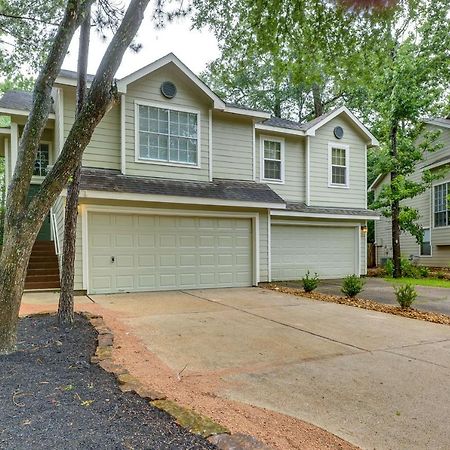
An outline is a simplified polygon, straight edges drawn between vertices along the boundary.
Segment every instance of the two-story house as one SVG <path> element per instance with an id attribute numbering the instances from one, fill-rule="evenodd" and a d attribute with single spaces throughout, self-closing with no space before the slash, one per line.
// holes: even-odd
<path id="1" fill-rule="evenodd" d="M 420 217 L 419 222 L 424 231 L 422 245 L 417 244 L 416 239 L 408 233 L 401 233 L 401 244 L 402 256 L 414 260 L 420 265 L 435 267 L 450 266 L 450 208 L 448 198 L 450 191 L 450 169 L 443 178 L 433 182 L 431 188 L 414 198 L 405 202 L 405 204 L 418 210 Z M 420 180 L 422 172 L 426 170 L 437 170 L 449 168 L 450 160 L 450 116 L 446 118 L 437 118 L 425 120 L 426 129 L 434 131 L 439 130 L 440 134 L 438 140 L 442 148 L 434 152 L 425 154 L 424 160 L 418 164 L 411 179 Z M 375 225 L 375 241 L 377 252 L 377 264 L 383 265 L 387 258 L 392 257 L 392 251 L 391 224 L 390 219 L 383 217 Z M 374 191 L 375 197 L 379 195 L 384 185 L 391 182 L 389 174 L 381 174 L 368 189 Z"/>
<path id="2" fill-rule="evenodd" d="M 347 108 L 342 107 L 304 124 L 270 117 L 268 113 L 224 102 L 172 53 L 164 57 L 117 81 L 121 102 L 109 111 L 96 130 L 84 154 L 78 223 L 75 288 L 90 293 L 103 293 L 244 286 L 256 285 L 261 281 L 299 279 L 308 269 L 326 279 L 366 273 L 366 221 L 377 215 L 366 209 L 366 149 L 378 143 L 376 139 Z M 55 85 L 53 110 L 39 150 L 33 183 L 40 183 L 47 167 L 56 159 L 74 120 L 76 73 L 62 71 Z M 0 130 L 0 142 L 7 161 L 7 178 L 11 175 L 17 156 L 17 146 L 31 101 L 30 94 L 9 92 L 0 101 L 0 114 L 11 116 L 11 127 Z M 50 212 L 47 229 L 41 230 L 40 239 L 55 240 L 57 250 L 62 248 L 65 195 L 63 191 Z"/>

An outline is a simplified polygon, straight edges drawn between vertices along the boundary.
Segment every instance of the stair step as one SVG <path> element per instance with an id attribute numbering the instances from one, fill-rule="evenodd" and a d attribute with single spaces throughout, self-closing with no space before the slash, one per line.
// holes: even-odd
<path id="1" fill-rule="evenodd" d="M 35 256 L 37 255 L 32 255 L 30 258 L 30 262 L 49 262 L 58 261 L 57 256 L 55 255 L 41 255 Z"/>
<path id="2" fill-rule="evenodd" d="M 26 277 L 26 281 L 35 281 L 40 280 L 44 281 L 57 280 L 59 281 L 59 274 L 46 274 L 48 273 L 42 274 L 29 274 L 27 273 Z"/>
<path id="3" fill-rule="evenodd" d="M 32 270 L 37 269 L 37 270 L 42 269 L 59 269 L 59 265 L 57 260 L 54 260 L 50 261 L 30 261 L 29 265 L 28 266 L 28 270 Z"/>
<path id="4" fill-rule="evenodd" d="M 59 289 L 60 287 L 60 283 L 50 282 L 44 282 L 40 281 L 42 282 L 26 282 L 24 287 L 26 290 L 43 289 Z"/>
<path id="5" fill-rule="evenodd" d="M 58 267 L 44 268 L 30 268 L 30 266 L 27 270 L 27 276 L 29 276 L 54 275 L 59 276 L 59 271 Z"/>

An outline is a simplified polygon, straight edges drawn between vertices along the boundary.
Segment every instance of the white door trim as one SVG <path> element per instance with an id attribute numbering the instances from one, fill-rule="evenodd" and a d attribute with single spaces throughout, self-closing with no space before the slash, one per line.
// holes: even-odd
<path id="1" fill-rule="evenodd" d="M 126 214 L 145 215 L 156 215 L 198 217 L 233 218 L 246 218 L 252 220 L 252 241 L 253 285 L 257 286 L 260 280 L 260 274 L 259 270 L 260 266 L 259 260 L 260 254 L 259 232 L 260 222 L 259 213 L 247 213 L 212 211 L 182 210 L 149 208 L 129 207 L 115 207 L 100 205 L 93 205 L 81 204 L 80 211 L 82 222 L 82 248 L 83 282 L 82 280 L 83 289 L 90 293 L 89 280 L 89 248 L 88 213 L 95 213 Z"/>

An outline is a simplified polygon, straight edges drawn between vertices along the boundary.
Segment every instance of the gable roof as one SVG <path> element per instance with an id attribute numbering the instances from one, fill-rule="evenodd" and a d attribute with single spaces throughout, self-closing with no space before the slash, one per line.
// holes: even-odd
<path id="1" fill-rule="evenodd" d="M 19 115 L 26 115 L 31 110 L 33 99 L 33 94 L 27 91 L 13 90 L 4 93 L 0 100 L 0 113 L 14 114 Z M 51 106 L 50 113 L 53 114 L 54 112 L 53 106 Z"/>
<path id="2" fill-rule="evenodd" d="M 378 146 L 379 142 L 375 137 L 362 123 L 347 107 L 341 106 L 322 115 L 310 121 L 304 123 L 300 123 L 290 120 L 272 117 L 256 125 L 256 129 L 277 131 L 276 128 L 285 130 L 289 134 L 293 134 L 305 136 L 315 136 L 317 130 L 336 117 L 342 114 L 346 115 L 367 137 L 371 146 Z"/>
<path id="3" fill-rule="evenodd" d="M 369 185 L 368 191 L 370 192 L 374 190 L 384 179 L 388 174 L 389 173 L 383 173 L 379 174 L 370 186 Z"/>
<path id="4" fill-rule="evenodd" d="M 434 125 L 446 128 L 450 128 L 450 116 L 446 117 L 448 118 L 428 118 L 423 120 L 424 122 L 425 123 Z"/>

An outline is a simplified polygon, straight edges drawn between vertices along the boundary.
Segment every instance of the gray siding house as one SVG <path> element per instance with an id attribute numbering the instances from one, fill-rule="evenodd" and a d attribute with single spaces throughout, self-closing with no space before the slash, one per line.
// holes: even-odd
<path id="1" fill-rule="evenodd" d="M 402 233 L 401 238 L 402 256 L 414 260 L 421 265 L 433 267 L 441 267 L 450 266 L 450 219 L 448 197 L 450 193 L 450 169 L 444 178 L 434 181 L 431 188 L 414 198 L 406 202 L 407 205 L 417 209 L 420 215 L 420 224 L 424 230 L 424 238 L 423 245 L 418 245 L 415 239 L 408 233 Z M 419 180 L 423 170 L 434 170 L 446 168 L 450 163 L 450 117 L 425 120 L 426 128 L 440 131 L 439 141 L 442 145 L 441 150 L 425 155 L 425 160 L 418 164 L 412 178 Z M 375 223 L 375 240 L 377 256 L 377 264 L 382 265 L 386 259 L 392 257 L 391 230 L 391 224 L 388 218 L 382 217 L 379 221 Z M 369 189 L 374 191 L 375 197 L 380 193 L 384 185 L 390 182 L 389 173 L 378 177 Z"/>
<path id="2" fill-rule="evenodd" d="M 121 97 L 120 104 L 109 111 L 98 127 L 84 155 L 78 225 L 75 288 L 90 293 L 102 293 L 243 286 L 252 286 L 264 281 L 298 279 L 309 269 L 326 279 L 366 273 L 366 222 L 377 215 L 367 209 L 366 186 L 366 154 L 368 146 L 377 145 L 377 140 L 346 107 L 341 107 L 305 124 L 270 117 L 268 113 L 224 102 L 180 61 L 172 53 L 117 81 Z M 47 166 L 55 160 L 74 120 L 76 74 L 63 70 L 54 88 L 54 106 L 40 150 L 33 183 L 39 184 Z M 31 101 L 29 95 L 10 91 L 0 101 L 0 114 L 11 116 L 11 126 L 0 130 L 0 152 L 6 156 L 8 178 L 16 162 L 18 141 Z M 65 191 L 51 209 L 49 239 L 54 241 L 58 254 L 63 240 Z"/>

